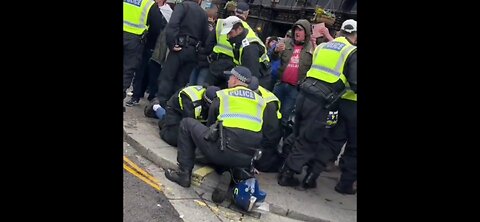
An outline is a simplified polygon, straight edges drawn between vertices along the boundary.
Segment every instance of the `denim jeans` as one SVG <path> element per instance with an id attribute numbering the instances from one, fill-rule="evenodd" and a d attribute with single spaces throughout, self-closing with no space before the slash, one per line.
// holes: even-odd
<path id="1" fill-rule="evenodd" d="M 165 116 L 166 112 L 166 111 L 163 107 L 159 107 L 155 112 L 156 115 L 159 120 L 163 120 Z"/>
<path id="2" fill-rule="evenodd" d="M 133 93 L 132 98 L 134 98 L 138 99 L 143 98 L 148 85 L 149 77 L 149 58 L 151 57 L 153 50 L 151 49 L 145 49 L 143 53 L 142 59 L 138 68 L 135 73 L 135 76 L 133 82 Z"/>
<path id="3" fill-rule="evenodd" d="M 287 124 L 288 118 L 294 108 L 296 100 L 298 93 L 297 87 L 283 82 L 280 82 L 274 86 L 273 93 L 277 96 L 281 103 L 281 108 L 280 113 L 281 111 L 282 117 L 281 122 L 283 127 L 287 126 Z"/>
<path id="4" fill-rule="evenodd" d="M 148 65 L 149 65 L 148 71 L 149 70 L 148 84 L 148 88 L 149 94 L 148 99 L 149 101 L 156 97 L 156 94 L 158 90 L 158 78 L 160 74 L 162 69 L 161 65 L 154 61 L 150 60 Z"/>
<path id="5" fill-rule="evenodd" d="M 198 67 L 193 70 L 190 76 L 189 85 L 203 85 L 207 76 L 209 73 L 209 68 L 207 67 L 202 67 L 198 68 Z"/>

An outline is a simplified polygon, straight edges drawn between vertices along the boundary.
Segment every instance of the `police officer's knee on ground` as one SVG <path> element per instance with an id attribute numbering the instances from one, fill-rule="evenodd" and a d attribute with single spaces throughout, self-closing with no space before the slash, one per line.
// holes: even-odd
<path id="1" fill-rule="evenodd" d="M 264 99 L 252 90 L 248 88 L 248 84 L 251 82 L 252 76 L 251 72 L 245 67 L 236 67 L 229 72 L 228 88 L 217 92 L 218 97 L 214 99 L 210 108 L 206 127 L 198 121 L 191 118 L 183 119 L 180 124 L 180 131 L 178 141 L 178 151 L 177 155 L 178 165 L 178 170 L 170 169 L 166 170 L 165 174 L 168 179 L 184 187 L 189 187 L 191 183 L 191 174 L 194 164 L 194 157 L 195 149 L 199 148 L 206 157 L 208 161 L 218 166 L 228 168 L 251 168 L 252 158 L 260 145 L 262 138 L 262 129 L 264 122 L 264 111 L 266 105 Z M 225 194 L 230 182 L 230 175 L 222 176 L 224 181 L 222 189 Z"/>

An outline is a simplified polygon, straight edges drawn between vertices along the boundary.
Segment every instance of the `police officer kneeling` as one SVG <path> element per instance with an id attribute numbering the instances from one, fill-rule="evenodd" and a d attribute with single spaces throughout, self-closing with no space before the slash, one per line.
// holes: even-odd
<path id="1" fill-rule="evenodd" d="M 229 73 L 228 88 L 217 92 L 218 97 L 214 99 L 210 108 L 207 122 L 207 126 L 192 118 L 186 118 L 181 121 L 178 142 L 178 151 L 177 156 L 178 166 L 178 170 L 170 169 L 166 170 L 165 174 L 168 179 L 184 187 L 189 187 L 191 183 L 191 173 L 194 166 L 195 152 L 197 146 L 210 162 L 220 167 L 231 168 L 249 168 L 254 155 L 261 143 L 265 104 L 264 99 L 252 90 L 247 88 L 252 79 L 252 73 L 245 67 L 239 66 L 234 68 Z M 230 176 L 223 176 L 223 179 L 229 180 L 220 182 L 224 185 L 230 185 Z"/>

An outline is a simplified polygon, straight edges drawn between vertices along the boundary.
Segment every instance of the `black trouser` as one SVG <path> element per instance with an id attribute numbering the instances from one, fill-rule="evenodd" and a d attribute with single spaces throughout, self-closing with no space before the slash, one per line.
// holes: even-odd
<path id="1" fill-rule="evenodd" d="M 145 49 L 138 69 L 135 75 L 135 77 L 133 81 L 133 93 L 132 97 L 138 99 L 143 97 L 149 82 L 149 71 L 150 73 L 149 66 L 149 62 L 153 52 L 153 49 Z"/>
<path id="2" fill-rule="evenodd" d="M 177 146 L 177 143 L 179 131 L 179 125 L 182 119 L 183 118 L 181 114 L 176 112 L 173 108 L 172 108 L 168 106 L 166 108 L 166 114 L 164 119 L 159 121 L 160 133 L 160 137 L 171 146 Z"/>
<path id="3" fill-rule="evenodd" d="M 240 168 L 249 168 L 253 157 L 253 155 L 249 155 L 231 150 L 226 148 L 222 151 L 219 149 L 220 145 L 220 141 L 208 141 L 203 138 L 209 133 L 209 128 L 193 118 L 188 117 L 183 119 L 180 123 L 180 130 L 179 128 L 177 161 L 184 170 L 192 171 L 194 164 L 196 147 L 198 147 L 210 162 L 220 167 L 233 168 L 239 167 Z"/>
<path id="4" fill-rule="evenodd" d="M 158 91 L 158 79 L 160 74 L 162 70 L 162 66 L 156 62 L 152 60 L 150 60 L 148 66 L 149 73 L 148 80 L 148 85 L 149 93 L 148 100 L 151 100 L 155 98 Z"/>
<path id="5" fill-rule="evenodd" d="M 271 75 L 265 75 L 267 76 L 257 77 L 259 80 L 259 85 L 270 91 L 273 91 L 273 86 L 271 78 Z"/>
<path id="6" fill-rule="evenodd" d="M 262 156 L 259 160 L 255 162 L 255 168 L 260 171 L 263 172 L 278 172 L 282 164 L 285 160 L 285 158 L 280 155 L 277 151 L 276 149 L 271 149 L 265 150 L 264 148 L 262 155 Z"/>
<path id="7" fill-rule="evenodd" d="M 169 125 L 171 126 L 166 126 L 161 129 L 160 131 L 160 135 L 161 139 L 165 141 L 168 144 L 172 146 L 177 146 L 178 137 L 179 133 L 179 125 Z"/>
<path id="8" fill-rule="evenodd" d="M 214 85 L 219 87 L 222 89 L 227 88 L 227 83 L 228 79 L 226 77 L 224 73 L 224 71 L 229 70 L 231 70 L 235 65 L 230 57 L 222 57 L 224 58 L 219 58 L 219 59 L 212 62 L 209 66 L 209 74 L 205 80 L 205 83 L 209 85 Z"/>
<path id="9" fill-rule="evenodd" d="M 285 160 L 291 152 L 291 151 L 293 148 L 295 141 L 295 136 L 293 132 L 289 132 L 291 133 L 287 135 L 287 136 L 283 138 L 282 151 L 282 155 Z"/>
<path id="10" fill-rule="evenodd" d="M 130 86 L 134 77 L 134 74 L 137 70 L 141 61 L 145 43 L 141 38 L 141 36 L 133 34 L 127 32 L 123 32 L 123 48 L 124 52 L 123 59 L 123 91 L 124 99 L 126 96 L 126 91 Z"/>
<path id="11" fill-rule="evenodd" d="M 195 46 L 184 46 L 181 51 L 176 52 L 172 50 L 169 53 L 165 64 L 158 79 L 158 86 L 157 97 L 159 100 L 161 106 L 165 107 L 167 100 L 171 97 L 174 92 L 183 87 L 188 83 L 192 70 L 196 67 L 197 63 L 197 58 Z"/>
<path id="12" fill-rule="evenodd" d="M 357 125 L 357 105 L 355 101 L 341 99 L 339 103 L 339 119 L 337 124 L 331 131 L 329 136 L 326 141 L 326 145 L 337 152 L 339 152 L 335 154 L 338 155 L 343 145 L 346 141 L 346 146 L 343 154 L 340 159 L 340 166 L 342 173 L 340 181 L 346 183 L 353 183 L 357 178 L 357 129 L 356 131 Z"/>
<path id="13" fill-rule="evenodd" d="M 296 111 L 295 116 L 296 120 L 294 128 L 294 132 L 297 138 L 291 151 L 286 160 L 286 166 L 297 173 L 301 173 L 302 167 L 308 163 L 312 165 L 312 173 L 320 173 L 325 169 L 326 165 L 332 158 L 334 154 L 333 150 L 326 146 L 319 144 L 327 135 L 328 129 L 326 127 L 326 123 L 328 112 L 324 107 L 325 105 L 325 100 L 318 98 L 314 98 L 311 96 L 307 96 L 302 90 L 298 95 L 296 102 Z"/>

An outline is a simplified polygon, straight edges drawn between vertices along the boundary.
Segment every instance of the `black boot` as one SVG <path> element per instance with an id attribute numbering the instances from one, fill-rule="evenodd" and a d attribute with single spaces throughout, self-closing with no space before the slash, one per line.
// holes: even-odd
<path id="1" fill-rule="evenodd" d="M 293 176 L 295 172 L 290 169 L 284 164 L 281 169 L 280 172 L 278 179 L 278 181 L 277 181 L 280 186 L 293 186 L 291 187 L 297 186 L 300 184 L 299 180 Z"/>
<path id="2" fill-rule="evenodd" d="M 171 181 L 175 182 L 181 186 L 184 187 L 190 187 L 191 183 L 191 171 L 183 170 L 185 169 L 180 168 L 177 170 L 175 170 L 170 168 L 165 171 L 165 176 Z"/>
<path id="3" fill-rule="evenodd" d="M 300 187 L 304 190 L 312 188 L 316 188 L 316 180 L 319 176 L 319 173 L 316 173 L 308 172 L 303 181 Z"/>
<path id="4" fill-rule="evenodd" d="M 335 187 L 335 191 L 339 192 L 337 193 L 352 195 L 356 193 L 356 189 L 354 189 L 353 185 L 354 181 L 344 181 L 340 180 L 340 181 Z"/>
<path id="5" fill-rule="evenodd" d="M 226 199 L 229 188 L 229 187 L 231 180 L 231 173 L 227 170 L 228 171 L 224 171 L 220 178 L 220 180 L 217 185 L 215 189 L 212 194 L 212 201 L 218 204 L 222 203 L 225 199 Z"/>

